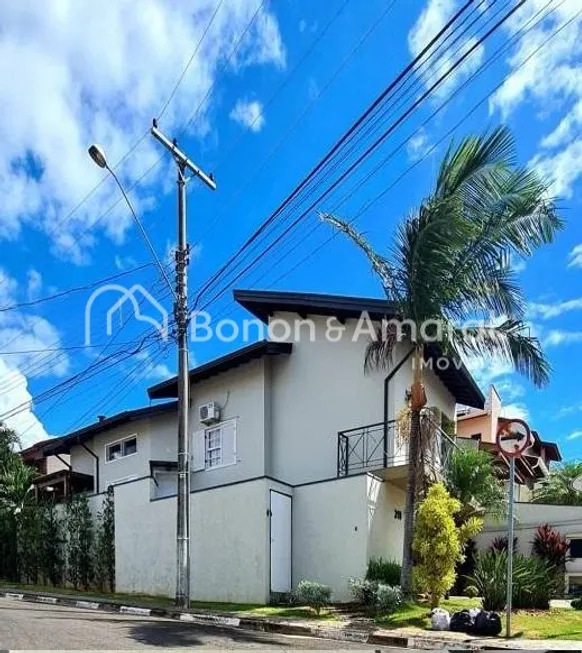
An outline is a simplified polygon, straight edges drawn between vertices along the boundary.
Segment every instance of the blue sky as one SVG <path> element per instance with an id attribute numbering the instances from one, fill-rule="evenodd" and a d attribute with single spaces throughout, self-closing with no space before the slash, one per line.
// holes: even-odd
<path id="1" fill-rule="evenodd" d="M 9 81 L 0 91 L 1 120 L 0 187 L 3 199 L 0 221 L 0 308 L 31 302 L 120 273 L 119 284 L 141 283 L 168 308 L 168 297 L 153 267 L 131 271 L 151 259 L 110 177 L 72 212 L 103 177 L 85 154 L 89 143 L 100 142 L 113 164 L 139 143 L 116 169 L 134 204 L 164 261 L 176 240 L 174 169 L 159 147 L 145 132 L 164 105 L 217 6 L 217 0 L 194 2 L 144 0 L 138 16 L 132 2 L 88 3 L 47 2 L 42 15 L 33 7 L 11 0 L 1 6 L 0 70 Z M 160 121 L 161 129 L 173 136 L 200 166 L 215 173 L 219 189 L 213 193 L 193 181 L 188 192 L 189 240 L 193 245 L 190 286 L 192 294 L 265 218 L 461 5 L 457 0 L 334 0 L 257 2 L 224 0 L 199 50 Z M 320 206 L 356 222 L 379 249 L 388 249 L 398 220 L 417 205 L 430 188 L 454 126 L 454 138 L 503 123 L 514 131 L 520 163 L 535 165 L 551 182 L 568 225 L 554 243 L 515 265 L 530 304 L 528 317 L 555 370 L 549 387 L 539 391 L 497 362 L 474 363 L 474 374 L 483 387 L 494 381 L 513 415 L 527 415 L 545 439 L 558 441 L 566 458 L 580 457 L 582 450 L 582 396 L 577 383 L 582 345 L 582 230 L 579 217 L 582 164 L 581 20 L 576 0 L 552 3 L 529 0 L 497 34 L 476 49 L 458 74 L 413 113 L 366 164 Z M 102 360 L 98 356 L 109 341 L 103 319 L 108 306 L 104 296 L 95 305 L 98 327 L 92 335 L 94 346 L 84 350 L 84 307 L 93 288 L 0 312 L 0 352 L 0 377 L 0 412 L 5 413 Z M 361 255 L 340 238 L 334 238 L 313 212 L 235 286 L 378 296 L 381 290 Z M 140 354 L 44 400 L 8 420 L 29 442 L 92 422 L 98 414 L 110 414 L 148 402 L 144 389 L 174 371 L 174 354 L 154 343 Z M 104 353 L 132 348 L 148 325 L 131 320 L 127 312 L 117 318 L 128 322 Z M 192 346 L 193 359 L 201 363 L 235 346 L 213 341 Z M 228 291 L 211 305 L 212 316 L 242 318 Z M 502 0 L 475 1 L 483 23 L 516 3 Z M 427 75 L 416 78 L 409 98 L 416 98 L 431 82 Z M 390 190 L 360 217 L 361 206 L 390 186 Z M 401 143 L 401 147 L 373 177 L 368 173 Z M 445 54 L 451 62 L 455 48 L 471 47 L 470 35 Z M 552 39 L 551 35 L 568 20 L 573 21 Z M 237 50 L 235 44 L 254 17 Z M 487 68 L 464 87 L 471 74 Z M 524 25 L 534 27 L 520 39 Z"/>

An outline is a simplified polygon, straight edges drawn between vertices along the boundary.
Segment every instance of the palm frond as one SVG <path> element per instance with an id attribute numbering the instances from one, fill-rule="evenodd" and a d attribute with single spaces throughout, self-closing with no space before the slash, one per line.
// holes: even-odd
<path id="1" fill-rule="evenodd" d="M 386 258 L 376 253 L 373 248 L 362 234 L 355 229 L 347 222 L 342 220 L 330 213 L 319 212 L 319 216 L 323 221 L 328 223 L 336 229 L 349 237 L 366 255 L 371 265 L 373 270 L 379 277 L 387 297 L 391 300 L 395 299 L 397 295 L 394 285 L 394 271 L 392 266 Z"/>
<path id="2" fill-rule="evenodd" d="M 538 339 L 530 335 L 528 326 L 520 320 L 508 319 L 498 326 L 486 326 L 458 328 L 451 331 L 450 335 L 456 350 L 468 356 L 498 359 L 512 364 L 515 370 L 529 379 L 538 387 L 542 387 L 548 384 L 551 368 L 543 353 Z"/>

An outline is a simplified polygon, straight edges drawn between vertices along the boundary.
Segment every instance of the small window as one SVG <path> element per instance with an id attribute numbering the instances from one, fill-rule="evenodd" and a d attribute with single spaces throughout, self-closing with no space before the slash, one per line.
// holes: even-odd
<path id="1" fill-rule="evenodd" d="M 137 439 L 135 435 L 131 437 L 111 444 L 106 447 L 106 461 L 109 462 L 138 453 L 137 452 Z"/>
<path id="2" fill-rule="evenodd" d="M 206 433 L 206 467 L 209 468 L 220 466 L 222 463 L 222 428 L 215 428 L 213 429 L 209 429 Z"/>
<path id="3" fill-rule="evenodd" d="M 582 558 L 582 538 L 576 538 L 570 540 L 570 558 Z"/>

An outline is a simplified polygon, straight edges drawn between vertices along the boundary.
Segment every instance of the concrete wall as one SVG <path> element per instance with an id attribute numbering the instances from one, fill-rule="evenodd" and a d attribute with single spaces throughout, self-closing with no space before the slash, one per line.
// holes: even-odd
<path id="1" fill-rule="evenodd" d="M 381 422 L 383 418 L 383 382 L 386 372 L 364 373 L 364 357 L 369 338 L 364 335 L 356 336 L 357 320 L 347 320 L 341 342 L 330 342 L 325 336 L 328 323 L 325 317 L 312 317 L 315 327 L 315 338 L 312 342 L 303 331 L 300 341 L 294 341 L 292 354 L 287 357 L 278 357 L 272 361 L 271 419 L 272 423 L 272 475 L 292 484 L 296 484 L 336 477 L 337 432 Z M 412 383 L 412 364 L 410 360 L 393 376 L 389 390 L 389 418 L 394 419 L 405 404 L 407 391 Z M 455 400 L 437 376 L 431 370 L 425 370 L 424 377 L 429 406 L 437 406 L 450 417 L 454 416 Z M 411 346 L 399 342 L 394 353 L 394 362 L 398 363 Z M 278 313 L 273 318 L 294 322 L 296 314 Z"/>
<path id="2" fill-rule="evenodd" d="M 191 386 L 190 433 L 207 428 L 198 421 L 198 406 L 213 401 L 217 402 L 221 408 L 221 421 L 236 420 L 236 464 L 227 466 L 192 472 L 192 489 L 200 489 L 265 475 L 265 418 L 269 401 L 268 387 L 266 383 L 265 368 L 266 360 L 256 360 L 210 379 Z"/>
<path id="3" fill-rule="evenodd" d="M 191 514 L 191 590 L 193 599 L 200 600 L 263 603 L 268 602 L 269 582 L 268 494 L 271 484 L 265 479 L 192 493 L 190 502 Z M 175 554 L 176 498 L 172 497 L 155 501 L 149 501 L 149 479 L 115 487 L 116 515 L 116 585 L 119 592 L 143 592 L 173 596 L 175 588 Z"/>
<path id="4" fill-rule="evenodd" d="M 370 475 L 367 479 L 368 543 L 367 557 L 382 557 L 388 559 L 393 559 L 400 562 L 402 558 L 404 527 L 405 491 L 389 482 L 383 482 Z M 400 511 L 400 518 L 397 517 L 395 511 Z"/>
<path id="5" fill-rule="evenodd" d="M 401 526 L 391 522 L 395 506 L 400 506 L 401 493 L 395 488 L 377 487 L 389 485 L 365 475 L 294 487 L 293 502 L 293 569 L 292 574 L 294 587 L 303 579 L 313 580 L 330 586 L 333 591 L 333 601 L 347 601 L 351 599 L 348 583 L 350 577 L 364 577 L 369 556 L 381 555 L 401 559 L 402 545 Z"/>
<path id="6" fill-rule="evenodd" d="M 565 506 L 525 503 L 516 503 L 516 519 L 515 534 L 518 539 L 518 551 L 526 555 L 531 555 L 531 544 L 533 540 L 535 531 L 539 525 L 547 523 L 555 528 L 564 536 L 582 538 L 582 506 Z M 507 527 L 505 522 L 499 523 L 487 519 L 483 532 L 476 537 L 477 549 L 486 549 L 495 537 L 507 535 Z M 570 560 L 567 564 L 566 572 L 570 574 L 582 575 L 582 558 Z"/>

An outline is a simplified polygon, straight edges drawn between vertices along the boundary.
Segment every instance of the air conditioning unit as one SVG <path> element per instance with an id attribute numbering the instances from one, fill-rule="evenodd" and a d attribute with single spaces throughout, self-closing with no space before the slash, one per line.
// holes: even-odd
<path id="1" fill-rule="evenodd" d="M 209 403 L 199 406 L 199 420 L 201 423 L 206 425 L 215 423 L 220 420 L 220 408 L 216 402 L 209 402 Z"/>

